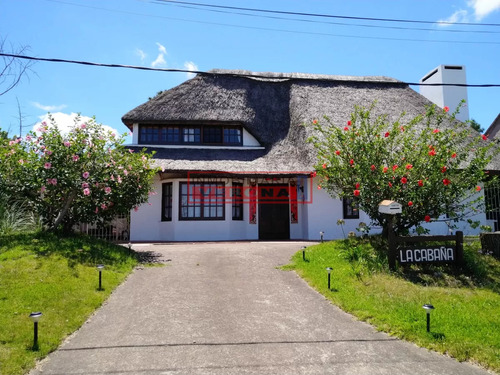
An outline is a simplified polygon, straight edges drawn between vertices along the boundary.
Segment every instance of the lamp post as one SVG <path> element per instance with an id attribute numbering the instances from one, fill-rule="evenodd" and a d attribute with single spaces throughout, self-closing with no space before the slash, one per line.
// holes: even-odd
<path id="1" fill-rule="evenodd" d="M 38 322 L 42 315 L 42 313 L 40 312 L 32 312 L 29 317 L 34 323 L 34 339 L 33 348 L 34 350 L 38 350 Z"/>
<path id="2" fill-rule="evenodd" d="M 433 310 L 435 309 L 433 305 L 429 304 L 424 304 L 422 307 L 426 310 L 427 320 L 427 332 L 430 332 L 430 315 L 432 311 Z"/>
<path id="3" fill-rule="evenodd" d="M 324 231 L 320 231 L 320 240 L 322 244 L 324 240 Z"/>
<path id="4" fill-rule="evenodd" d="M 332 289 L 331 288 L 331 272 L 333 269 L 334 268 L 328 267 L 326 268 L 328 275 L 328 290 Z"/>
<path id="5" fill-rule="evenodd" d="M 102 290 L 102 270 L 104 269 L 104 265 L 103 264 L 99 264 L 98 266 L 97 264 L 97 269 L 99 272 L 99 286 L 98 290 Z"/>
<path id="6" fill-rule="evenodd" d="M 303 261 L 306 261 L 305 252 L 306 246 L 303 246 L 302 249 L 302 255 Z"/>

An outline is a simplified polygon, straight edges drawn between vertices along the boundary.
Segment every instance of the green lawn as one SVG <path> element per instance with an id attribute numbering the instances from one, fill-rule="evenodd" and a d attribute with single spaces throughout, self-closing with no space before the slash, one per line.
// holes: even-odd
<path id="1" fill-rule="evenodd" d="M 36 361 L 56 349 L 64 338 L 79 328 L 91 313 L 102 304 L 116 286 L 121 283 L 137 263 L 136 257 L 125 248 L 86 237 L 58 237 L 54 235 L 38 233 L 6 236 L 0 236 L 0 373 L 10 375 L 23 374 L 33 367 Z M 41 311 L 43 315 L 39 323 L 39 350 L 33 350 L 33 324 L 28 315 L 35 311 Z M 102 275 L 103 290 L 98 290 L 98 273 L 96 265 L 101 263 L 106 265 Z"/>
<path id="2" fill-rule="evenodd" d="M 478 244 L 466 246 L 465 252 L 466 266 L 462 270 L 432 266 L 416 267 L 391 273 L 387 270 L 386 259 L 377 255 L 369 243 L 335 241 L 309 247 L 306 251 L 306 263 L 302 259 L 302 252 L 295 254 L 290 265 L 284 269 L 293 269 L 313 287 L 342 309 L 390 334 L 436 351 L 447 354 L 461 361 L 469 360 L 495 371 L 500 372 L 500 262 L 489 255 L 478 254 Z M 433 304 L 435 309 L 431 315 L 431 333 L 426 333 L 426 315 L 422 306 L 427 303 Z M 325 267 L 332 266 L 331 291 L 327 286 L 327 274 Z"/>

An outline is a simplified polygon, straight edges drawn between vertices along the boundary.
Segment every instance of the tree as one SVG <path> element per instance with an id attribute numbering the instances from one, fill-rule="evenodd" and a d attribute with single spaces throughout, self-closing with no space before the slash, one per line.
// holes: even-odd
<path id="1" fill-rule="evenodd" d="M 457 221 L 478 210 L 478 203 L 482 197 L 480 184 L 487 176 L 487 165 L 498 151 L 497 146 L 465 124 L 454 119 L 458 109 L 451 116 L 435 106 L 428 107 L 425 114 L 408 119 L 402 114 L 399 119 L 391 123 L 387 120 L 388 116 L 371 117 L 369 109 L 357 107 L 343 127 L 334 126 L 327 117 L 324 122 L 313 120 L 313 126 L 317 132 L 309 140 L 318 150 L 318 161 L 315 168 L 322 181 L 320 186 L 336 197 L 349 198 L 361 209 L 366 212 L 374 223 L 388 229 L 386 217 L 378 212 L 378 205 L 383 199 L 395 200 L 403 205 L 402 215 L 396 215 L 395 230 L 401 233 L 407 232 L 411 227 L 416 227 L 418 232 L 422 231 L 421 223 L 435 220 L 445 213 L 452 220 Z"/>
<path id="2" fill-rule="evenodd" d="M 0 56 L 0 96 L 5 94 L 17 86 L 24 75 L 26 75 L 32 65 L 31 61 L 20 60 L 19 58 L 8 56 Z M 11 45 L 9 49 L 13 50 L 13 55 L 21 55 L 27 51 L 29 47 L 23 46 L 15 50 Z M 0 38 L 0 53 L 5 52 L 7 48 L 5 39 Z"/>
<path id="3" fill-rule="evenodd" d="M 120 214 L 126 214 L 133 208 L 147 201 L 152 188 L 152 179 L 155 173 L 150 164 L 150 156 L 141 151 L 137 152 L 123 148 L 124 137 L 118 137 L 92 120 L 84 124 L 76 117 L 74 129 L 66 135 L 62 134 L 51 116 L 51 124 L 43 123 L 36 132 L 30 132 L 24 139 L 18 138 L 5 143 L 0 149 L 0 179 L 3 188 L 11 199 L 27 201 L 30 207 L 42 218 L 45 225 L 52 230 L 62 227 L 67 231 L 76 223 L 82 222 L 89 223 L 108 221 Z"/>
<path id="4" fill-rule="evenodd" d="M 482 128 L 480 124 L 474 119 L 471 119 L 469 122 L 471 128 L 481 133 L 484 132 L 484 128 Z"/>

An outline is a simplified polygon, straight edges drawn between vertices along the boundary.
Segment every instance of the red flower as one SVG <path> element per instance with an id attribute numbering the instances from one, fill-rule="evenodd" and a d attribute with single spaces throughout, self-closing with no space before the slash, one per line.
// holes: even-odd
<path id="1" fill-rule="evenodd" d="M 311 177 L 316 177 L 317 174 L 315 170 L 312 174 L 311 172 Z"/>
<path id="2" fill-rule="evenodd" d="M 405 130 L 403 126 L 400 127 L 401 132 L 405 132 L 403 131 Z"/>
<path id="3" fill-rule="evenodd" d="M 409 201 L 408 204 L 409 207 L 413 206 L 413 202 L 411 201 Z"/>
<path id="4" fill-rule="evenodd" d="M 447 106 L 446 106 L 443 108 L 444 112 L 448 112 L 449 111 L 449 107 Z"/>
<path id="5" fill-rule="evenodd" d="M 354 160 L 352 158 L 349 163 L 351 164 L 349 165 L 353 165 L 354 164 Z"/>
<path id="6" fill-rule="evenodd" d="M 385 137 L 389 137 L 390 133 L 388 132 L 387 131 L 384 135 Z"/>
<path id="7" fill-rule="evenodd" d="M 411 170 L 413 167 L 413 165 L 411 164 L 407 164 L 406 167 L 407 170 Z"/>
<path id="8" fill-rule="evenodd" d="M 482 137 L 483 140 L 487 140 L 488 137 L 487 136 L 483 134 Z"/>
<path id="9" fill-rule="evenodd" d="M 327 167 L 327 166 L 325 162 L 322 166 L 323 169 L 326 169 Z"/>
<path id="10" fill-rule="evenodd" d="M 447 171 L 447 167 L 445 166 L 444 165 L 441 169 L 441 172 L 444 173 Z"/>
<path id="11" fill-rule="evenodd" d="M 371 165 L 371 167 L 370 167 L 373 172 L 376 168 L 375 165 Z"/>
<path id="12" fill-rule="evenodd" d="M 398 165 L 393 165 L 392 170 L 395 171 L 398 167 Z"/>
<path id="13" fill-rule="evenodd" d="M 346 126 L 345 128 L 344 126 L 344 131 L 348 131 L 349 129 L 350 128 Z"/>
<path id="14" fill-rule="evenodd" d="M 392 187 L 393 186 L 391 182 L 388 183 L 389 187 Z"/>
<path id="15" fill-rule="evenodd" d="M 407 182 L 407 178 L 406 177 L 402 177 L 401 180 L 401 182 L 402 184 L 406 184 Z"/>
<path id="16" fill-rule="evenodd" d="M 424 218 L 424 219 L 426 222 L 430 222 L 431 221 L 431 217 L 428 215 L 427 214 Z"/>
<path id="17" fill-rule="evenodd" d="M 433 133 L 439 133 L 439 129 L 435 129 L 434 128 Z"/>
<path id="18" fill-rule="evenodd" d="M 359 189 L 360 185 L 360 183 L 356 183 L 355 186 L 356 189 Z"/>
<path id="19" fill-rule="evenodd" d="M 419 180 L 418 182 L 418 186 L 421 187 L 423 186 L 423 180 Z"/>
<path id="20" fill-rule="evenodd" d="M 317 188 L 319 190 L 321 190 L 322 189 L 321 185 L 318 185 Z"/>
<path id="21" fill-rule="evenodd" d="M 386 173 L 388 171 L 388 167 L 383 167 L 383 173 Z"/>
<path id="22" fill-rule="evenodd" d="M 340 155 L 340 151 L 338 150 L 336 150 L 335 153 L 336 155 Z"/>
<path id="23" fill-rule="evenodd" d="M 476 191 L 481 191 L 481 187 L 480 186 L 476 186 Z"/>
<path id="24" fill-rule="evenodd" d="M 456 153 L 452 153 L 451 157 L 454 158 L 456 158 L 457 154 Z"/>
<path id="25" fill-rule="evenodd" d="M 313 122 L 313 124 L 317 124 L 318 122 L 318 120 L 314 119 Z"/>
<path id="26" fill-rule="evenodd" d="M 447 186 L 452 182 L 448 179 L 443 179 L 443 183 L 446 187 Z"/>
<path id="27" fill-rule="evenodd" d="M 359 196 L 360 195 L 360 191 L 356 189 L 357 190 L 354 190 L 353 194 L 354 192 L 354 196 Z"/>
<path id="28" fill-rule="evenodd" d="M 435 156 L 436 154 L 435 150 L 433 148 L 429 153 L 428 152 L 429 156 Z"/>
<path id="29" fill-rule="evenodd" d="M 348 127 L 349 126 L 353 125 L 352 124 L 352 123 L 349 119 L 347 122 Z"/>

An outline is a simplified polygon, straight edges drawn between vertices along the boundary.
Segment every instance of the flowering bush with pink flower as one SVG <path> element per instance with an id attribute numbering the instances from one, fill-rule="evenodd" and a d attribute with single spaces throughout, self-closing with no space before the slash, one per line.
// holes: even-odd
<path id="1" fill-rule="evenodd" d="M 487 166 L 500 150 L 497 143 L 488 141 L 467 124 L 454 120 L 459 108 L 452 114 L 435 106 L 428 107 L 425 113 L 412 118 L 403 116 L 391 123 L 386 116 L 375 117 L 371 115 L 372 108 L 356 107 L 351 115 L 349 132 L 344 131 L 343 125 L 337 126 L 327 118 L 312 124 L 315 133 L 309 140 L 318 151 L 318 162 L 315 167 L 322 187 L 335 197 L 347 197 L 356 202 L 362 210 L 368 214 L 375 225 L 386 227 L 386 218 L 378 212 L 378 205 L 382 200 L 389 199 L 402 203 L 403 213 L 396 216 L 395 230 L 403 234 L 413 227 L 422 232 L 421 222 L 436 221 L 441 215 L 448 214 L 448 220 L 460 221 L 475 213 L 485 205 L 481 203 L 483 196 L 476 187 L 488 178 Z"/>
<path id="2" fill-rule="evenodd" d="M 152 189 L 152 180 L 155 172 L 150 165 L 150 156 L 142 151 L 132 153 L 123 146 L 124 139 L 104 130 L 102 126 L 93 120 L 83 123 L 77 117 L 74 127 L 70 133 L 64 136 L 60 131 L 52 117 L 50 124 L 42 123 L 37 132 L 31 132 L 26 137 L 0 143 L 0 187 L 3 193 L 16 200 L 24 200 L 42 219 L 47 228 L 52 229 L 63 228 L 68 231 L 74 224 L 81 222 L 92 223 L 107 221 L 120 214 L 126 214 L 132 209 L 146 202 Z"/>

